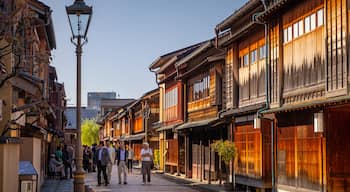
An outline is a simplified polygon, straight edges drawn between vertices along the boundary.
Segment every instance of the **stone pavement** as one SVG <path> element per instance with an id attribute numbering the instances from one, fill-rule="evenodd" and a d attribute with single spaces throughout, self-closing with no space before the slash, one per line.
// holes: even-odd
<path id="1" fill-rule="evenodd" d="M 128 184 L 126 185 L 122 184 L 118 184 L 117 165 L 113 167 L 112 175 L 111 184 L 107 186 L 102 185 L 97 187 L 97 180 L 96 173 L 90 173 L 86 175 L 85 180 L 86 185 L 88 185 L 96 192 L 141 192 L 145 191 L 154 192 L 198 192 L 198 190 L 186 184 L 180 184 L 174 181 L 168 179 L 162 178 L 164 176 L 153 173 L 151 178 L 152 182 L 150 184 L 142 185 L 142 176 L 139 169 L 134 169 L 132 174 L 128 174 Z"/>
<path id="2" fill-rule="evenodd" d="M 47 179 L 43 185 L 41 189 L 41 192 L 72 192 L 73 190 L 73 180 L 71 179 L 61 180 L 57 180 Z"/>

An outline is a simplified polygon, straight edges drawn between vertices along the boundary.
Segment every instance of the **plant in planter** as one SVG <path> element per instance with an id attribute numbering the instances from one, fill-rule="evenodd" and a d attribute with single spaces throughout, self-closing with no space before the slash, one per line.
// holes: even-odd
<path id="1" fill-rule="evenodd" d="M 226 169 L 226 175 L 229 175 L 229 165 L 235 158 L 237 154 L 237 150 L 235 144 L 232 142 L 228 140 L 222 141 L 224 140 L 218 140 L 211 144 L 211 146 L 213 151 L 214 151 L 218 153 L 220 159 L 225 163 Z M 234 183 L 232 183 L 233 185 L 231 186 L 234 186 Z M 227 179 L 228 181 L 228 176 Z"/>

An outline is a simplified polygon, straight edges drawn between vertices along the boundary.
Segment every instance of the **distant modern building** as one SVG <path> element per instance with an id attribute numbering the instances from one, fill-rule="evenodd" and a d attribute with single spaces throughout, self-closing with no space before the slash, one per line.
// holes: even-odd
<path id="1" fill-rule="evenodd" d="M 65 128 L 65 140 L 67 144 L 75 145 L 77 123 L 76 120 L 76 107 L 67 107 L 65 111 L 65 113 L 67 120 L 67 124 Z M 95 109 L 91 109 L 86 107 L 82 107 L 81 110 L 81 121 L 83 121 L 87 119 L 97 119 L 99 111 L 100 110 Z"/>
<path id="2" fill-rule="evenodd" d="M 100 110 L 101 102 L 102 99 L 116 99 L 116 92 L 88 92 L 88 103 L 87 108 L 91 109 L 95 109 Z"/>

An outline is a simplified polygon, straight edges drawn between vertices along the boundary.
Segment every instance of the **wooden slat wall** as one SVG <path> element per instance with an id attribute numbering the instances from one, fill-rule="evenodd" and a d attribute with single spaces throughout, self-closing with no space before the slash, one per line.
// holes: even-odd
<path id="1" fill-rule="evenodd" d="M 328 95 L 342 95 L 347 93 L 348 80 L 348 71 L 349 65 L 347 59 L 348 55 L 347 50 L 348 21 L 347 4 L 347 0 L 327 0 L 326 2 L 327 10 L 326 14 L 327 18 L 327 63 L 326 71 L 327 79 L 326 90 Z"/>
<path id="2" fill-rule="evenodd" d="M 322 139 L 321 134 L 314 133 L 313 129 L 313 125 L 300 125 L 302 126 L 280 127 L 278 128 L 277 139 L 277 170 L 278 184 L 292 186 L 298 188 L 302 188 L 316 190 L 322 190 Z"/>
<path id="3" fill-rule="evenodd" d="M 217 87 L 218 85 L 222 86 L 217 82 L 221 76 L 219 76 L 219 69 L 215 68 L 220 66 L 218 65 L 213 65 L 215 66 L 210 69 L 210 80 L 209 97 L 204 98 L 196 101 L 190 102 L 187 103 L 188 119 L 190 121 L 195 121 L 218 116 L 217 115 L 218 109 L 217 104 L 220 99 L 217 95 L 218 89 L 217 91 Z"/>
<path id="4" fill-rule="evenodd" d="M 196 111 L 188 113 L 188 121 L 195 121 L 211 118 L 213 118 L 217 116 L 218 111 L 217 107 L 212 107 L 208 108 L 201 110 Z"/>
<path id="5" fill-rule="evenodd" d="M 227 52 L 226 56 L 225 73 L 225 92 L 224 90 L 225 96 L 225 104 L 227 109 L 232 108 L 233 108 L 233 88 L 234 84 L 233 71 L 233 60 L 234 62 L 233 53 L 233 48 L 230 48 Z"/>
<path id="6" fill-rule="evenodd" d="M 210 169 L 211 173 L 211 178 L 212 180 L 216 180 L 215 157 L 215 152 L 210 150 L 209 146 L 205 146 L 204 151 L 205 158 L 204 161 L 204 165 L 205 173 L 204 177 L 206 180 L 209 179 L 209 169 L 210 155 L 211 157 L 211 165 Z"/>
<path id="7" fill-rule="evenodd" d="M 177 165 L 178 161 L 178 140 L 176 139 L 169 139 L 165 142 L 168 142 L 168 149 L 166 157 L 166 164 L 169 165 Z"/>
<path id="8" fill-rule="evenodd" d="M 269 49 L 270 55 L 270 67 L 271 73 L 270 77 L 271 81 L 271 85 L 270 87 L 271 93 L 270 95 L 271 103 L 276 104 L 278 105 L 280 101 L 280 78 L 281 74 L 279 70 L 281 70 L 281 67 L 279 67 L 280 58 L 279 56 L 281 51 L 279 50 L 284 47 L 282 46 L 281 48 L 280 43 L 280 30 L 283 30 L 282 29 L 279 24 L 279 20 L 272 22 L 272 26 L 269 32 L 270 36 L 270 45 Z"/>
<path id="9" fill-rule="evenodd" d="M 341 192 L 350 191 L 350 150 L 349 139 L 350 131 L 349 127 L 350 123 L 350 105 L 343 106 L 345 107 L 331 109 L 326 112 L 327 116 L 327 166 L 328 173 L 327 174 L 328 179 L 327 183 L 328 191 L 337 191 Z"/>
<path id="10" fill-rule="evenodd" d="M 133 144 L 134 154 L 134 159 L 137 160 L 141 160 L 141 154 L 142 144 Z"/>
<path id="11" fill-rule="evenodd" d="M 237 148 L 238 152 L 237 163 L 235 167 L 236 174 L 239 175 L 246 176 L 254 178 L 262 178 L 262 172 L 261 168 L 262 162 L 262 157 L 261 134 L 260 129 L 254 129 L 252 123 L 247 125 L 235 126 L 234 137 L 234 142 Z"/>
<path id="12" fill-rule="evenodd" d="M 302 88 L 304 87 L 322 84 L 324 80 L 324 49 L 324 41 L 323 28 L 322 26 L 313 31 L 303 35 L 292 41 L 284 44 L 283 54 L 284 72 L 284 91 L 290 91 Z"/>
<path id="13" fill-rule="evenodd" d="M 192 144 L 192 178 L 196 179 L 200 179 L 201 173 L 201 168 L 200 164 L 201 160 L 200 160 L 201 158 L 200 145 L 196 144 Z"/>
<path id="14" fill-rule="evenodd" d="M 137 117 L 137 119 L 136 117 L 133 124 L 134 126 L 133 132 L 136 133 L 143 131 L 143 118 L 141 117 Z"/>
<path id="15" fill-rule="evenodd" d="M 262 123 L 262 147 L 262 170 L 263 180 L 268 183 L 271 182 L 271 175 L 272 177 L 271 170 L 272 165 L 271 158 L 271 122 L 267 120 L 263 120 Z"/>
<path id="16" fill-rule="evenodd" d="M 243 56 L 247 54 L 249 55 L 249 65 L 243 66 L 239 63 L 239 95 L 239 106 L 241 107 L 263 101 L 263 97 L 265 96 L 265 59 L 259 59 L 259 48 L 265 44 L 264 33 L 263 29 L 258 31 L 249 37 L 245 39 L 238 44 L 238 58 L 234 58 L 236 61 L 243 60 Z M 257 50 L 257 57 L 255 62 L 251 63 L 251 51 Z"/>

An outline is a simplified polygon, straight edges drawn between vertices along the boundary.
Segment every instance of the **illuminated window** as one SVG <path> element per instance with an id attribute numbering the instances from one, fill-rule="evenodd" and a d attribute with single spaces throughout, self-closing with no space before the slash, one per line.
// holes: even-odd
<path id="1" fill-rule="evenodd" d="M 304 34 L 304 24 L 303 20 L 302 20 L 298 22 L 299 36 Z"/>
<path id="2" fill-rule="evenodd" d="M 288 29 L 288 42 L 292 40 L 293 38 L 292 30 L 292 26 L 289 26 Z"/>
<path id="3" fill-rule="evenodd" d="M 316 13 L 315 13 L 311 15 L 310 17 L 310 21 L 311 25 L 310 23 L 310 29 L 313 30 L 316 28 Z"/>
<path id="4" fill-rule="evenodd" d="M 310 16 L 309 16 L 305 18 L 305 33 L 311 32 L 310 31 Z"/>
<path id="5" fill-rule="evenodd" d="M 169 91 L 167 91 L 166 96 L 165 104 L 165 108 L 167 108 L 177 105 L 178 99 L 178 89 L 177 87 Z"/>
<path id="6" fill-rule="evenodd" d="M 257 61 L 257 50 L 253 50 L 252 52 L 251 50 L 251 63 L 253 63 Z"/>
<path id="7" fill-rule="evenodd" d="M 242 60 L 240 61 L 242 62 L 241 66 L 243 67 L 249 65 L 249 54 L 245 54 L 247 55 L 244 55 Z"/>
<path id="8" fill-rule="evenodd" d="M 293 25 L 293 29 L 294 37 L 295 38 L 299 37 L 299 29 L 298 25 L 299 27 L 298 23 L 296 23 Z"/>
<path id="9" fill-rule="evenodd" d="M 203 73 L 202 78 L 196 78 L 192 79 L 188 82 L 190 82 L 188 89 L 189 87 L 188 98 L 189 102 L 195 101 L 198 100 L 205 98 L 209 96 L 210 84 L 210 77 L 209 72 L 208 72 L 204 74 Z"/>
<path id="10" fill-rule="evenodd" d="M 259 59 L 262 59 L 266 57 L 266 49 L 265 45 L 264 45 L 260 47 L 259 50 Z"/>
<path id="11" fill-rule="evenodd" d="M 283 39 L 284 43 L 287 43 L 288 41 L 288 31 L 286 27 L 284 30 Z"/>
<path id="12" fill-rule="evenodd" d="M 318 27 L 323 25 L 324 24 L 323 19 L 324 19 L 323 16 L 324 18 L 323 9 L 321 9 L 317 11 L 317 25 Z"/>

